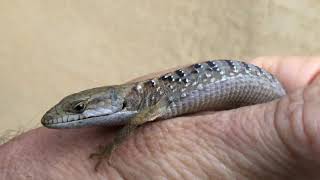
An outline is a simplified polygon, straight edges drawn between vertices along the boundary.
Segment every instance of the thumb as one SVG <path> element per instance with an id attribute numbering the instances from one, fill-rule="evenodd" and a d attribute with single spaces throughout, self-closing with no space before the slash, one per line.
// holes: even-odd
<path id="1" fill-rule="evenodd" d="M 285 86 L 289 94 L 279 102 L 275 116 L 275 126 L 278 130 L 280 136 L 289 147 L 300 153 L 305 158 L 320 160 L 317 154 L 320 150 L 319 140 L 317 140 L 320 132 L 319 126 L 320 120 L 320 78 L 319 74 L 320 70 L 320 57 L 288 57 L 282 58 L 278 57 L 266 58 L 268 57 L 255 59 L 254 62 L 263 66 L 268 69 L 281 79 Z"/>
<path id="2" fill-rule="evenodd" d="M 277 107 L 274 118 L 275 126 L 279 136 L 284 144 L 292 154 L 295 159 L 299 164 L 299 169 L 302 170 L 308 171 L 308 174 L 316 174 L 319 179 L 320 177 L 320 173 L 318 170 L 320 167 L 320 120 L 320 76 L 317 76 L 312 83 L 304 88 L 297 90 L 280 101 Z"/>
<path id="3" fill-rule="evenodd" d="M 320 174 L 319 170 L 320 166 L 320 142 L 319 138 L 320 132 L 320 79 L 318 76 L 311 84 L 304 88 L 298 90 L 277 101 L 250 107 L 241 108 L 224 113 L 216 113 L 215 117 L 209 117 L 218 120 L 212 126 L 219 127 L 214 130 L 216 136 L 218 136 L 227 147 L 223 150 L 232 161 L 228 166 L 249 177 L 274 179 L 281 178 L 290 179 L 294 178 L 301 179 L 307 179 L 309 178 L 320 179 Z"/>

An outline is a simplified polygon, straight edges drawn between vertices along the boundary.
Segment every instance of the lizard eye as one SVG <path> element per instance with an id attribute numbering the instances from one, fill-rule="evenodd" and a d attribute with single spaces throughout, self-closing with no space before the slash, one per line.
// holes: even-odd
<path id="1" fill-rule="evenodd" d="M 86 106 L 84 102 L 80 102 L 78 103 L 73 106 L 73 110 L 77 113 L 81 113 L 85 110 Z"/>

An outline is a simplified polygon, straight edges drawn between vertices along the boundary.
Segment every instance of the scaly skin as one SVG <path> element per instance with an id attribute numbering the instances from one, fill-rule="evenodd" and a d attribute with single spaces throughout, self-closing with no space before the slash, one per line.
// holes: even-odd
<path id="1" fill-rule="evenodd" d="M 124 125 L 112 143 L 103 148 L 99 153 L 92 154 L 91 156 L 100 158 L 95 168 L 96 170 L 104 157 L 110 159 L 111 154 L 124 139 L 133 132 L 135 128 L 144 123 L 150 121 L 157 119 L 165 119 L 185 114 L 206 110 L 222 110 L 272 101 L 286 94 L 278 80 L 272 75 L 259 67 L 239 61 L 225 60 L 216 60 L 192 65 L 165 75 L 144 81 L 121 85 L 101 87 L 87 90 L 68 96 L 47 112 L 42 119 L 42 124 L 49 128 L 75 128 L 99 125 L 109 126 L 118 125 Z"/>

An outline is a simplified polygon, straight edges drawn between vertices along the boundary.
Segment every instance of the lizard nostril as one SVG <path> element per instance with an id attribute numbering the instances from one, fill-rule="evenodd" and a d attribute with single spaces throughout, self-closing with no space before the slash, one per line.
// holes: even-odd
<path id="1" fill-rule="evenodd" d="M 47 114 L 46 114 L 42 117 L 41 122 L 44 126 L 45 125 L 49 123 L 53 118 L 51 115 Z"/>

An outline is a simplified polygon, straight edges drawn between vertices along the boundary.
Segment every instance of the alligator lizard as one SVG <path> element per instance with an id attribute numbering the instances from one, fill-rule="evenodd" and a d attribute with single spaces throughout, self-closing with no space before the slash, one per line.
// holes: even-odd
<path id="1" fill-rule="evenodd" d="M 118 145 L 140 125 L 146 122 L 158 119 L 166 119 L 184 114 L 207 110 L 224 110 L 271 101 L 285 95 L 285 91 L 280 83 L 274 76 L 263 69 L 251 64 L 239 61 L 231 60 L 214 60 L 195 64 L 148 80 L 118 85 L 101 87 L 85 90 L 68 96 L 63 99 L 43 116 L 41 123 L 48 128 L 77 128 L 89 126 L 105 126 L 124 125 L 112 142 L 103 148 L 101 152 L 93 154 L 90 157 L 98 157 L 99 160 L 95 167 L 97 169 L 103 158 L 109 159 L 112 153 Z"/>

